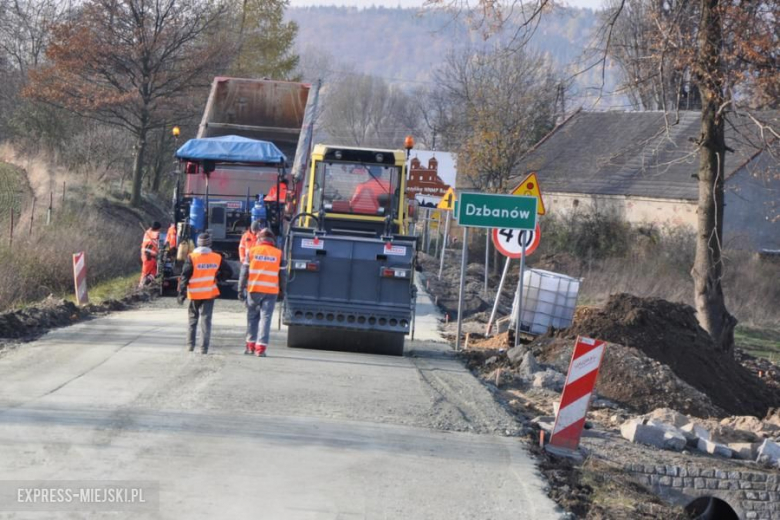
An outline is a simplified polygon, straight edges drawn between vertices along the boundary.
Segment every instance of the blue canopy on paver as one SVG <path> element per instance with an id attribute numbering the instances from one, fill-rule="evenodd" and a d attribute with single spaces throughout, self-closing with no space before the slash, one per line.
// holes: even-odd
<path id="1" fill-rule="evenodd" d="M 251 139 L 239 136 L 230 135 L 210 138 L 189 139 L 176 153 L 177 158 L 194 161 L 209 160 L 221 162 L 266 163 L 286 163 L 286 157 L 272 142 Z"/>

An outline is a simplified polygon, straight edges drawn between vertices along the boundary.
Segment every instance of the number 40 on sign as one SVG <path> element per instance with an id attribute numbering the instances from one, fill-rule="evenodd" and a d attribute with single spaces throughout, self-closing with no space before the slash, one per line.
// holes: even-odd
<path id="1" fill-rule="evenodd" d="M 516 259 L 522 257 L 522 250 L 523 242 L 525 242 L 525 252 L 526 256 L 532 254 L 538 246 L 540 241 L 540 228 L 538 222 L 534 230 L 530 231 L 513 229 L 493 229 L 492 236 L 492 240 L 494 245 L 499 252 L 505 256 Z"/>

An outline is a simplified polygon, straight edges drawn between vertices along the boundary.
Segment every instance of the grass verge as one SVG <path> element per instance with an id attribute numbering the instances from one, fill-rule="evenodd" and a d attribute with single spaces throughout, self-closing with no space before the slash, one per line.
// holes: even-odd
<path id="1" fill-rule="evenodd" d="M 758 357 L 762 357 L 768 359 L 776 364 L 780 363 L 780 330 L 739 325 L 735 331 L 735 344 L 752 355 Z"/>
<path id="2" fill-rule="evenodd" d="M 10 218 L 10 211 L 13 210 L 17 218 L 22 208 L 23 202 L 29 195 L 29 189 L 22 170 L 12 165 L 0 161 L 0 220 L 5 220 Z"/>
<path id="3" fill-rule="evenodd" d="M 138 285 L 139 273 L 134 273 L 129 275 L 121 276 L 100 282 L 93 287 L 88 287 L 88 295 L 91 303 L 98 303 L 109 300 L 119 300 L 131 294 Z M 75 302 L 75 296 L 71 291 L 64 299 Z"/>

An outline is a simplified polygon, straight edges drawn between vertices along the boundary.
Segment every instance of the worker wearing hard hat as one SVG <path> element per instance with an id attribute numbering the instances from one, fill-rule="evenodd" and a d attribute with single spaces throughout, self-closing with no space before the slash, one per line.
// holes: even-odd
<path id="1" fill-rule="evenodd" d="M 240 262 L 243 264 L 247 254 L 257 242 L 257 235 L 262 228 L 260 221 L 253 221 L 248 229 L 241 237 L 239 245 L 239 254 Z"/>
<path id="2" fill-rule="evenodd" d="M 153 281 L 157 275 L 157 259 L 159 252 L 159 237 L 161 226 L 159 222 L 155 221 L 145 232 L 142 240 L 141 251 L 142 271 L 139 286 L 142 287 L 147 283 Z"/>
<path id="3" fill-rule="evenodd" d="M 211 250 L 212 240 L 208 230 L 198 235 L 197 242 L 198 247 L 187 257 L 182 269 L 177 300 L 182 305 L 186 297 L 190 299 L 188 310 L 189 324 L 187 339 L 188 351 L 193 352 L 195 348 L 198 324 L 201 330 L 200 350 L 202 354 L 207 354 L 210 342 L 212 316 L 215 300 L 220 294 L 217 284 L 217 280 L 225 275 L 225 265 L 222 261 L 222 256 Z"/>
<path id="4" fill-rule="evenodd" d="M 272 231 L 266 228 L 258 232 L 258 242 L 249 252 L 242 265 L 239 280 L 239 299 L 245 301 L 247 309 L 247 330 L 245 354 L 249 355 L 253 354 L 259 357 L 265 357 L 269 341 L 271 322 L 274 308 L 281 289 L 280 278 L 282 251 L 275 247 L 275 237 Z"/>

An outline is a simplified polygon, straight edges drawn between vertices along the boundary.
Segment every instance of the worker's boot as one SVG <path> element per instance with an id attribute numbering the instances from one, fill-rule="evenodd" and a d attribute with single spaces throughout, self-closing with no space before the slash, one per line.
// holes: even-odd
<path id="1" fill-rule="evenodd" d="M 266 346 L 261 344 L 255 344 L 255 355 L 258 357 L 266 357 Z"/>
<path id="2" fill-rule="evenodd" d="M 245 355 L 251 355 L 254 353 L 255 349 L 255 343 L 250 342 L 246 342 L 246 348 L 244 354 Z"/>

